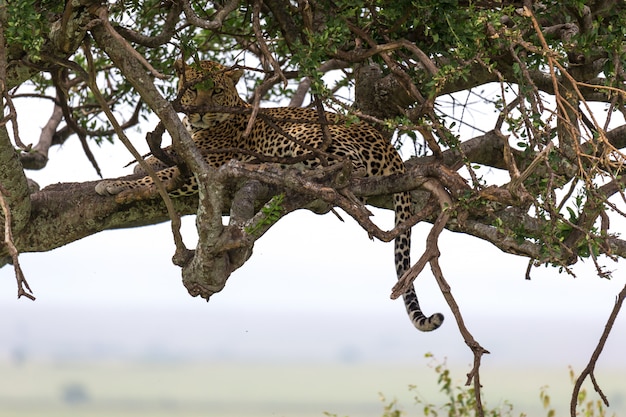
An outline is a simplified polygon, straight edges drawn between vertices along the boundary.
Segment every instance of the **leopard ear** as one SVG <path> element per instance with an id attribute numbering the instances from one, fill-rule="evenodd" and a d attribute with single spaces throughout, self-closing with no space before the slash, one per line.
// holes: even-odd
<path id="1" fill-rule="evenodd" d="M 181 59 L 177 59 L 174 63 L 174 68 L 177 74 L 177 75 L 181 75 L 183 73 L 184 67 L 185 66 L 183 61 Z"/>
<path id="2" fill-rule="evenodd" d="M 237 83 L 244 73 L 245 72 L 241 69 L 236 69 L 234 70 L 230 70 L 225 73 L 228 77 L 232 79 L 234 84 L 238 84 Z"/>

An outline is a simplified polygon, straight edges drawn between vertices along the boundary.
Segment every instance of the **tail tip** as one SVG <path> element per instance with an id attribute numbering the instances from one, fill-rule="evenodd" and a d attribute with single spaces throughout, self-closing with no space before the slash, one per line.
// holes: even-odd
<path id="1" fill-rule="evenodd" d="M 444 320 L 444 315 L 440 313 L 436 313 L 427 318 L 425 316 L 420 320 L 414 322 L 415 327 L 419 330 L 425 332 L 429 332 L 438 329 L 442 324 Z"/>

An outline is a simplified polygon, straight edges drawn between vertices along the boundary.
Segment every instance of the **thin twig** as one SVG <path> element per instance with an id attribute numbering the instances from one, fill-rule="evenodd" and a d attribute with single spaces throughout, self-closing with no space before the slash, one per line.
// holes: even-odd
<path id="1" fill-rule="evenodd" d="M 137 161 L 143 170 L 152 178 L 157 189 L 167 209 L 171 222 L 172 231 L 177 251 L 181 253 L 188 251 L 184 243 L 180 232 L 181 224 L 181 220 L 179 215 L 176 211 L 163 183 L 161 182 L 153 168 L 143 159 L 141 155 L 132 144 L 107 104 L 98 87 L 96 82 L 94 62 L 90 50 L 90 46 L 86 45 L 84 49 L 89 67 L 88 80 L 89 87 L 98 103 L 99 103 L 114 129 L 118 137 Z"/>
<path id="2" fill-rule="evenodd" d="M 319 120 L 320 126 L 322 131 L 323 141 L 319 149 L 320 151 L 325 152 L 328 148 L 332 142 L 332 138 L 328 126 L 328 122 L 326 112 L 323 105 L 318 93 L 313 94 L 314 103 Z"/>
<path id="3" fill-rule="evenodd" d="M 5 195 L 9 196 L 7 191 L 0 183 L 0 204 L 4 217 L 4 243 L 8 250 L 11 257 L 16 276 L 18 293 L 18 299 L 24 296 L 32 300 L 36 300 L 32 293 L 32 292 L 20 266 L 18 257 L 19 253 L 14 244 L 11 226 L 11 211 L 9 206 L 5 199 Z"/>
<path id="4" fill-rule="evenodd" d="M 281 77 L 275 73 L 270 77 L 265 80 L 260 86 L 256 88 L 257 93 L 255 93 L 253 103 L 251 107 L 252 109 L 246 128 L 243 134 L 243 137 L 246 137 L 250 135 L 260 109 L 261 94 L 257 92 L 261 91 L 267 84 L 272 85 Z"/>
<path id="5" fill-rule="evenodd" d="M 258 87 L 255 90 L 254 98 L 252 107 L 253 109 L 243 136 L 246 137 L 250 134 L 253 127 L 260 108 L 261 93 L 268 85 L 272 85 L 280 79 L 286 88 L 288 81 L 279 64 L 273 56 L 264 40 L 260 24 L 260 13 L 262 5 L 262 0 L 255 0 L 253 7 L 253 31 L 263 56 L 268 61 L 269 61 L 274 71 L 273 75 L 268 78 Z"/>
<path id="6" fill-rule="evenodd" d="M 607 398 L 597 383 L 594 374 L 595 366 L 613 326 L 622 306 L 623 302 L 626 297 L 626 284 L 618 295 L 614 306 L 605 326 L 604 330 L 588 364 L 578 377 L 575 383 L 570 402 L 570 413 L 571 417 L 576 417 L 576 411 L 577 401 L 582 384 L 587 376 L 590 376 L 592 382 L 595 390 L 600 396 L 606 406 L 608 407 L 609 403 Z"/>
<path id="7" fill-rule="evenodd" d="M 474 394 L 476 401 L 476 408 L 477 416 L 483 417 L 484 413 L 481 398 L 480 369 L 482 354 L 489 354 L 490 352 L 482 347 L 474 338 L 465 325 L 464 321 L 461 314 L 460 309 L 451 292 L 451 289 L 444 277 L 438 262 L 438 256 L 430 260 L 431 269 L 446 301 L 452 311 L 462 336 L 465 342 L 472 352 L 474 357 L 473 363 L 473 367 L 467 375 L 466 385 L 470 385 L 473 381 Z"/>
<path id="8" fill-rule="evenodd" d="M 260 14 L 263 4 L 262 0 L 255 0 L 253 7 L 253 31 L 258 44 L 264 58 L 268 60 L 275 74 L 282 80 L 285 87 L 288 85 L 288 81 L 279 64 L 269 50 L 264 38 L 261 28 L 261 23 Z"/>

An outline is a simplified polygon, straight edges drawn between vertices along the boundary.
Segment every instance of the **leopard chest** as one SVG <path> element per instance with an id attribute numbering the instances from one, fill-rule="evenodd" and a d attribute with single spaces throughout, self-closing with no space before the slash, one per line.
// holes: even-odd
<path id="1" fill-rule="evenodd" d="M 245 121 L 241 118 L 232 118 L 227 120 L 213 123 L 209 126 L 196 126 L 187 124 L 186 126 L 191 135 L 194 142 L 202 154 L 213 153 L 211 152 L 246 148 L 243 138 L 243 134 L 246 126 Z"/>

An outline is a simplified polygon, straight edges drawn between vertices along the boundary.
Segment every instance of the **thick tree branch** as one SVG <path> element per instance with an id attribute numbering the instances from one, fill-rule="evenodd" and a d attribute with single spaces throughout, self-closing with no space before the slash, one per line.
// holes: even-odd
<path id="1" fill-rule="evenodd" d="M 141 201 L 122 207 L 115 203 L 115 198 L 103 198 L 93 192 L 94 183 L 61 184 L 47 188 L 32 195 L 32 216 L 27 226 L 15 239 L 16 248 L 21 252 L 47 251 L 109 228 L 124 228 L 161 222 L 168 219 L 164 205 L 158 200 Z M 220 178 L 234 178 L 236 182 L 227 186 L 232 190 L 236 183 L 248 178 L 269 184 L 274 188 L 273 195 L 283 189 L 293 189 L 285 203 L 293 209 L 310 205 L 315 211 L 324 212 L 337 203 L 351 212 L 350 201 L 337 200 L 338 195 L 330 188 L 302 188 L 303 183 L 294 182 L 296 177 L 282 174 L 267 176 L 272 171 L 242 170 L 236 164 L 220 168 Z M 467 217 L 461 222 L 448 222 L 451 230 L 472 234 L 497 246 L 506 252 L 541 260 L 543 256 L 540 245 L 513 237 L 503 236 L 490 220 L 479 213 L 477 219 L 469 212 Z M 438 173 L 432 166 L 419 165 L 401 177 L 365 178 L 354 179 L 349 187 L 341 186 L 356 196 L 366 196 L 414 189 L 422 185 L 424 181 L 420 175 Z M 524 224 L 527 232 L 540 234 L 545 225 L 522 211 L 505 210 L 492 214 L 509 224 Z M 361 215 L 355 210 L 353 215 L 362 219 L 366 228 L 373 235 L 386 240 L 393 239 L 403 228 L 384 233 L 368 226 L 368 212 Z M 197 200 L 193 198 L 174 199 L 175 209 L 182 214 L 193 214 L 197 209 Z M 616 238 L 611 238 L 609 244 L 613 255 L 626 257 L 626 243 Z M 464 188 L 453 179 L 447 179 L 447 174 L 441 172 L 436 176 L 447 183 L 446 188 L 452 192 L 462 194 Z M 224 194 L 218 207 L 223 207 L 221 214 L 228 214 L 228 207 L 232 207 L 230 194 Z M 229 239 L 234 237 L 234 229 L 230 230 L 222 242 L 233 253 Z M 256 211 L 261 208 L 257 205 L 265 202 L 269 194 L 265 193 L 260 201 L 254 201 Z M 418 206 L 427 206 L 428 195 L 422 195 Z M 318 203 L 312 204 L 317 199 L 329 202 L 324 207 Z M 244 240 L 240 249 L 246 251 L 246 245 L 251 248 Z M 239 255 L 236 259 L 247 259 L 247 255 Z M 54 238 L 41 239 L 40 235 Z M 371 203 L 378 200 L 367 198 Z M 217 219 L 217 210 L 213 214 Z"/>
<path id="2" fill-rule="evenodd" d="M 22 153 L 20 156 L 20 160 L 25 169 L 31 169 L 38 170 L 43 168 L 47 165 L 48 159 L 48 152 L 52 144 L 59 125 L 63 119 L 63 109 L 55 103 L 52 114 L 46 124 L 42 129 L 38 142 L 30 151 Z"/>
<path id="3" fill-rule="evenodd" d="M 149 200 L 135 203 L 122 207 L 112 198 L 105 198 L 95 193 L 94 188 L 97 182 L 85 182 L 83 183 L 65 183 L 49 186 L 38 192 L 31 195 L 31 213 L 30 220 L 20 233 L 14 233 L 14 243 L 19 253 L 32 252 L 45 252 L 108 229 L 129 228 L 159 223 L 169 220 L 165 206 L 160 200 Z M 194 214 L 197 208 L 197 198 L 174 199 L 174 206 L 180 214 Z M 8 254 L 4 248 L 0 248 L 0 259 Z"/>
<path id="4" fill-rule="evenodd" d="M 28 183 L 22 167 L 19 161 L 18 155 L 11 142 L 5 125 L 0 125 L 0 182 L 7 192 L 6 200 L 11 211 L 13 220 L 12 225 L 13 233 L 17 235 L 29 222 L 31 206 L 29 195 Z"/>

